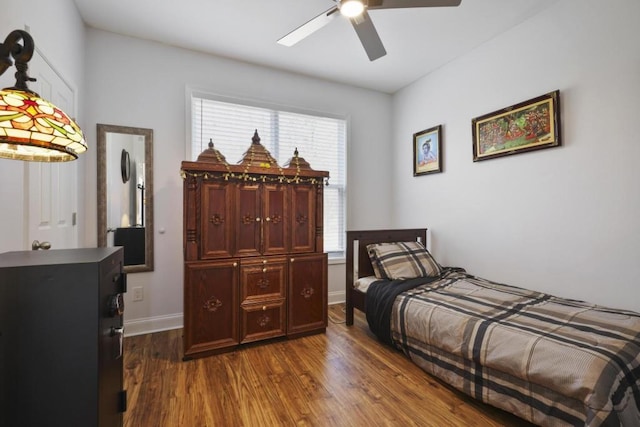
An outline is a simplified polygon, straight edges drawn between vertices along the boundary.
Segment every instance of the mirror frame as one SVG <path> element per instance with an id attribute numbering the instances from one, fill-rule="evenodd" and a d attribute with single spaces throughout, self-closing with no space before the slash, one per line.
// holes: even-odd
<path id="1" fill-rule="evenodd" d="M 97 190 L 98 222 L 97 226 L 98 240 L 98 247 L 107 247 L 107 167 L 106 163 L 107 153 L 107 133 L 116 133 L 145 136 L 145 189 L 144 212 L 145 240 L 145 264 L 123 266 L 126 273 L 154 271 L 154 242 L 153 219 L 153 130 L 149 129 L 103 124 L 97 123 Z M 119 164 L 115 170 L 119 170 Z"/>

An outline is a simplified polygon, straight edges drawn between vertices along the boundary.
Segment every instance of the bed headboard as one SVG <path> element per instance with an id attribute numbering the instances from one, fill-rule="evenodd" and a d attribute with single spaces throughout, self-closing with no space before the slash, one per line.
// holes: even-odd
<path id="1" fill-rule="evenodd" d="M 426 248 L 427 244 L 427 228 L 421 228 L 419 229 L 375 230 L 347 231 L 346 276 L 345 294 L 346 298 L 346 325 L 352 325 L 354 320 L 354 307 L 363 310 L 365 305 L 364 294 L 354 289 L 354 282 L 357 278 L 374 275 L 373 269 L 366 249 L 367 245 L 374 243 L 384 243 L 410 241 L 420 241 Z"/>
<path id="2" fill-rule="evenodd" d="M 426 248 L 427 242 L 427 228 L 419 229 L 376 230 L 351 231 L 347 231 L 347 253 L 346 257 L 347 267 L 347 281 L 351 278 L 350 286 L 353 286 L 354 274 L 357 274 L 357 278 L 374 275 L 367 251 L 366 246 L 373 243 L 381 243 L 409 241 L 420 241 Z M 356 266 L 354 262 L 358 262 Z"/>

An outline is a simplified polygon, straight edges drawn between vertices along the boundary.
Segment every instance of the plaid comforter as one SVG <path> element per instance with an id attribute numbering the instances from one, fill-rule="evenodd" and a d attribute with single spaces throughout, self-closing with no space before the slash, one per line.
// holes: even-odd
<path id="1" fill-rule="evenodd" d="M 640 426 L 640 313 L 616 310 L 495 283 L 469 275 L 459 269 L 446 271 L 439 279 L 404 292 L 396 297 L 391 313 L 391 334 L 394 344 L 423 369 L 473 397 L 506 410 L 539 425 Z"/>

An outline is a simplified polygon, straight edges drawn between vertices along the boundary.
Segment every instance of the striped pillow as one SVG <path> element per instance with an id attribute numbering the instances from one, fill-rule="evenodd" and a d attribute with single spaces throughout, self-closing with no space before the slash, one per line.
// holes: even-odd
<path id="1" fill-rule="evenodd" d="M 376 277 L 383 279 L 393 280 L 398 279 L 407 279 L 421 277 L 436 277 L 440 275 L 442 270 L 440 266 L 426 249 L 419 242 L 409 242 L 385 243 L 372 244 L 366 246 Z"/>

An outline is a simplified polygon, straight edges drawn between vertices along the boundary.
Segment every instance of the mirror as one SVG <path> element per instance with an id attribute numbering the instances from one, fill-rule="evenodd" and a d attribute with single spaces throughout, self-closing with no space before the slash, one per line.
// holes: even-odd
<path id="1" fill-rule="evenodd" d="M 129 273 L 147 271 L 152 271 L 154 263 L 153 252 L 153 129 L 147 129 L 101 124 L 97 124 L 97 167 L 98 171 L 97 182 L 98 206 L 98 246 L 124 246 L 124 270 Z"/>

